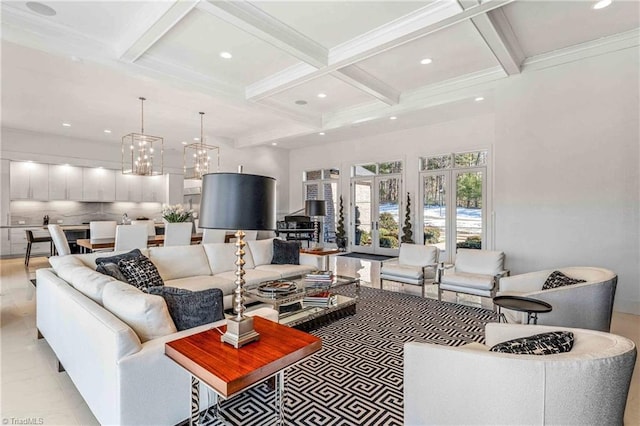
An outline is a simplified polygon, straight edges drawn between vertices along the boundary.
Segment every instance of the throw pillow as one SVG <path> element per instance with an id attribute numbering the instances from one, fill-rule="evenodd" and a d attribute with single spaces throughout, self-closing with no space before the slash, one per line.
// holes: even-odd
<path id="1" fill-rule="evenodd" d="M 559 271 L 554 271 L 548 277 L 543 285 L 542 290 L 546 290 L 569 285 L 586 282 L 585 280 L 572 278 Z"/>
<path id="2" fill-rule="evenodd" d="M 271 264 L 293 264 L 298 265 L 300 256 L 299 252 L 300 250 L 300 243 L 296 241 L 289 242 L 278 239 L 273 239 L 273 256 Z"/>
<path id="3" fill-rule="evenodd" d="M 118 263 L 118 267 L 128 283 L 140 289 L 155 286 L 163 286 L 164 283 L 156 267 L 149 259 L 142 255 L 132 259 L 121 259 Z"/>
<path id="4" fill-rule="evenodd" d="M 146 293 L 162 296 L 166 302 L 170 315 L 174 322 L 178 331 L 184 330 L 210 323 L 223 319 L 223 294 L 221 289 L 213 288 L 200 291 L 190 291 L 185 289 L 162 286 L 145 288 Z"/>
<path id="5" fill-rule="evenodd" d="M 573 333 L 568 331 L 554 331 L 502 342 L 491 347 L 490 351 L 514 354 L 545 355 L 568 352 L 572 349 L 574 338 Z"/>
<path id="6" fill-rule="evenodd" d="M 118 280 L 123 282 L 127 282 L 127 280 L 120 270 L 117 264 L 113 263 L 101 263 L 97 265 L 96 271 L 101 273 L 112 277 Z"/>
<path id="7" fill-rule="evenodd" d="M 107 263 L 113 263 L 117 265 L 121 259 L 131 259 L 136 258 L 143 255 L 139 249 L 134 249 L 129 252 L 116 255 L 108 257 L 100 257 L 95 259 L 96 265 Z"/>

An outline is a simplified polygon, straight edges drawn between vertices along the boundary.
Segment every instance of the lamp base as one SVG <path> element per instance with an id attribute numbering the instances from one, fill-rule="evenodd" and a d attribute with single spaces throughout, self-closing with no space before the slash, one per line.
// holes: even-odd
<path id="1" fill-rule="evenodd" d="M 259 335 L 253 328 L 253 317 L 243 317 L 239 319 L 236 317 L 227 319 L 227 330 L 221 337 L 221 341 L 238 348 L 254 341 L 259 340 Z"/>

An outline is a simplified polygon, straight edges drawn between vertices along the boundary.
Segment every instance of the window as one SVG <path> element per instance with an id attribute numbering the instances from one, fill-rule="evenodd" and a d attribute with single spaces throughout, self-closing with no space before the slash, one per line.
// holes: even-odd
<path id="1" fill-rule="evenodd" d="M 330 169 L 314 170 L 304 172 L 304 190 L 303 192 L 305 200 L 326 200 L 326 215 L 323 219 L 323 236 L 322 240 L 326 242 L 335 242 L 335 236 L 337 221 L 336 213 L 337 211 L 338 187 L 340 172 L 335 168 Z"/>
<path id="2" fill-rule="evenodd" d="M 452 262 L 456 248 L 466 248 L 481 249 L 486 243 L 486 234 L 487 162 L 488 152 L 483 150 L 426 157 L 420 159 L 421 175 L 421 187 L 423 235 L 424 243 L 437 245 L 441 251 L 441 260 Z"/>

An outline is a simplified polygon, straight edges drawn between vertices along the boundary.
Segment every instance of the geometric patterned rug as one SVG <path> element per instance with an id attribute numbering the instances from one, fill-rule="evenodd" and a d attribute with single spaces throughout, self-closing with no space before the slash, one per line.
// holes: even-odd
<path id="1" fill-rule="evenodd" d="M 305 361 L 287 370 L 286 375 L 285 415 L 286 425 L 403 425 L 403 343 L 416 341 L 453 346 L 459 346 L 469 342 L 484 342 L 484 325 L 488 322 L 497 322 L 497 316 L 493 311 L 399 293 L 365 287 L 361 287 L 356 314 L 339 320 L 310 332 L 323 340 L 323 348 Z M 274 425 L 273 392 L 264 383 L 221 404 L 226 416 L 234 425 Z M 354 286 L 347 286 L 336 291 L 349 296 L 355 295 Z M 219 425 L 217 420 L 207 417 L 205 425 Z"/>

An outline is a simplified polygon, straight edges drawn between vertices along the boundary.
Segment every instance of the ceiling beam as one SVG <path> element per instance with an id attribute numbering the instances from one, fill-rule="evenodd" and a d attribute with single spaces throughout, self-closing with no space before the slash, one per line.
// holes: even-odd
<path id="1" fill-rule="evenodd" d="M 464 10 L 457 2 L 445 1 L 438 1 L 416 11 L 366 34 L 329 50 L 329 64 L 314 71 L 309 69 L 304 73 L 293 75 L 286 82 L 281 78 L 276 82 L 270 81 L 271 77 L 255 83 L 246 88 L 247 99 L 260 100 L 296 86 L 314 78 L 333 73 L 365 59 L 450 26 L 501 7 L 515 0 L 487 0 L 480 5 Z"/>
<path id="2" fill-rule="evenodd" d="M 122 53 L 120 56 L 120 60 L 131 63 L 135 62 L 138 58 L 148 51 L 156 42 L 168 32 L 190 12 L 197 5 L 197 1 L 176 1 L 159 19 L 154 22 L 146 29 L 142 35 L 126 43 L 126 47 L 122 49 Z"/>
<path id="3" fill-rule="evenodd" d="M 520 74 L 520 67 L 524 59 L 524 54 L 510 25 L 502 9 L 496 9 L 483 14 L 471 18 L 472 23 L 491 51 L 496 59 L 508 75 Z M 459 0 L 459 2 L 464 9 L 470 9 L 479 5 L 478 0 Z"/>
<path id="4" fill-rule="evenodd" d="M 383 102 L 389 105 L 394 105 L 398 103 L 400 98 L 400 92 L 385 83 L 356 65 L 351 65 L 330 74 L 335 77 L 366 93 L 371 95 Z"/>
<path id="5" fill-rule="evenodd" d="M 316 67 L 326 66 L 328 59 L 328 53 L 325 47 L 288 26 L 247 1 L 241 0 L 203 0 L 197 5 L 198 9 L 217 17 L 254 36 L 276 47 L 306 63 Z"/>

